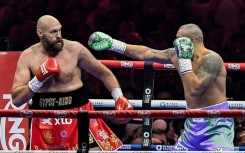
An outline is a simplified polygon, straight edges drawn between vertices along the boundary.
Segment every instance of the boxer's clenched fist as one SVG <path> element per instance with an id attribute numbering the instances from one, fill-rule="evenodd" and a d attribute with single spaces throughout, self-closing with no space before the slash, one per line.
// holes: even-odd
<path id="1" fill-rule="evenodd" d="M 60 71 L 60 67 L 56 60 L 52 58 L 48 58 L 39 68 L 36 73 L 36 75 L 31 81 L 30 80 L 28 84 L 30 88 L 33 92 L 36 92 L 41 88 L 43 84 L 46 80 L 47 79 L 53 75 L 59 75 Z"/>

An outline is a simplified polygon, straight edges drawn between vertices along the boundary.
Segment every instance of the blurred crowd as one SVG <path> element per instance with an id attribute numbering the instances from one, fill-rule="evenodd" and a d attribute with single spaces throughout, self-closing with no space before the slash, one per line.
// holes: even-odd
<path id="1" fill-rule="evenodd" d="M 91 33 L 95 31 L 101 31 L 110 35 L 115 38 L 131 44 L 139 44 L 146 45 L 155 49 L 164 49 L 172 47 L 172 43 L 178 29 L 182 24 L 191 23 L 198 24 L 203 31 L 206 47 L 215 51 L 220 54 L 225 62 L 236 62 L 240 63 L 244 62 L 245 56 L 245 0 L 139 0 L 37 0 L 0 0 L 0 36 L 9 39 L 8 47 L 1 46 L 6 43 L 0 43 L 1 51 L 9 50 L 12 51 L 21 51 L 39 41 L 36 32 L 36 22 L 39 17 L 45 14 L 49 14 L 55 16 L 62 24 L 62 32 L 63 38 L 79 41 L 87 47 L 87 41 Z M 182 84 L 177 71 L 169 71 L 157 70 L 155 73 L 155 91 L 154 99 L 163 99 L 184 100 Z M 142 99 L 144 80 L 144 70 L 116 69 L 112 69 L 121 84 L 125 96 L 129 99 Z M 158 143 L 169 144 L 173 144 L 181 132 L 183 125 L 183 121 L 173 120 L 154 120 L 153 125 L 157 124 L 162 125 L 161 128 L 154 126 L 153 131 L 153 136 L 157 138 L 151 141 Z M 227 80 L 227 97 L 231 100 L 245 100 L 245 73 L 241 71 L 237 72 L 228 71 Z M 85 73 L 84 79 L 89 90 L 90 98 L 96 99 L 111 98 L 111 96 L 100 81 Z M 118 133 L 127 143 L 140 143 L 142 134 L 142 128 L 141 124 L 128 124 L 124 127 L 127 134 L 126 138 L 122 132 Z M 97 59 L 124 60 L 133 60 L 116 53 L 107 51 L 99 52 L 91 51 Z M 235 140 L 237 145 L 244 141 L 237 135 Z M 241 128 L 237 128 L 237 133 L 242 132 Z"/>

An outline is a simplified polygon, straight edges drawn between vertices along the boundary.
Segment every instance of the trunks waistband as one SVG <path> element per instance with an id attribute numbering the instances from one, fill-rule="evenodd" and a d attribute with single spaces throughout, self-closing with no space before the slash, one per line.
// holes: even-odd
<path id="1" fill-rule="evenodd" d="M 32 105 L 29 107 L 32 109 L 36 109 L 53 110 L 57 110 L 75 108 L 80 107 L 88 103 L 88 96 L 85 87 L 82 87 L 73 91 L 67 92 L 61 92 L 43 93 L 35 93 L 32 99 Z"/>
<path id="2" fill-rule="evenodd" d="M 203 110 L 214 110 L 225 109 L 229 109 L 229 103 L 226 101 L 218 104 L 217 104 L 202 108 L 200 109 Z"/>
<path id="3" fill-rule="evenodd" d="M 206 107 L 201 108 L 197 108 L 197 109 L 204 110 L 216 110 L 223 109 L 228 110 L 229 108 L 229 103 L 227 101 L 217 104 Z M 189 109 L 188 107 L 187 109 Z M 195 108 L 194 110 L 196 110 Z"/>

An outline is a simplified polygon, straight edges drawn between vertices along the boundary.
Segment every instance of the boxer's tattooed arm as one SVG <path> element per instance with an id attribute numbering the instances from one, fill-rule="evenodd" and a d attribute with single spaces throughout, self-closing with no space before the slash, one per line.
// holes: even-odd
<path id="1" fill-rule="evenodd" d="M 203 59 L 201 64 L 199 68 L 195 72 L 200 79 L 203 80 L 203 85 L 205 86 L 209 86 L 214 80 L 217 75 L 221 70 L 223 62 L 222 62 L 221 58 L 217 55 L 209 55 L 204 58 Z"/>
<path id="2" fill-rule="evenodd" d="M 127 56 L 131 57 L 132 58 L 138 59 L 138 56 L 137 49 L 133 48 L 129 50 L 125 50 L 124 54 Z"/>
<path id="3" fill-rule="evenodd" d="M 158 57 L 162 55 L 167 56 L 169 59 L 176 55 L 176 52 L 174 48 L 169 48 L 165 50 L 161 50 L 149 49 L 152 53 L 156 54 L 157 57 L 158 55 Z"/>
<path id="4" fill-rule="evenodd" d="M 176 53 L 175 48 L 169 48 L 168 50 L 167 48 L 168 55 L 169 53 L 169 58 L 173 58 L 171 57 L 176 56 Z"/>
<path id="5" fill-rule="evenodd" d="M 138 58 L 140 53 L 139 52 L 140 49 L 136 48 L 131 48 L 130 50 L 126 50 L 124 53 L 124 54 L 133 58 Z M 146 52 L 147 51 L 148 51 L 154 54 L 161 54 L 161 51 L 160 50 L 150 49 L 152 48 L 147 48 Z"/>
<path id="6" fill-rule="evenodd" d="M 169 49 L 165 50 L 158 50 L 143 46 L 139 47 L 131 46 L 129 47 L 125 50 L 124 55 L 125 55 L 132 58 L 143 60 L 155 61 L 162 60 L 169 60 L 170 56 L 169 51 Z M 171 50 L 172 52 L 172 49 Z"/>

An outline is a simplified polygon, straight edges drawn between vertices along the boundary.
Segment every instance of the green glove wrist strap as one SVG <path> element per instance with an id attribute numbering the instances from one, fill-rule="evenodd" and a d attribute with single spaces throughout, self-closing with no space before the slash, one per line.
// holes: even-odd
<path id="1" fill-rule="evenodd" d="M 123 42 L 115 39 L 113 39 L 112 42 L 112 47 L 108 50 L 111 50 L 119 53 L 122 54 L 125 52 L 126 47 L 126 43 Z"/>
<path id="2" fill-rule="evenodd" d="M 179 66 L 181 75 L 182 75 L 189 72 L 194 72 L 192 70 L 192 66 L 191 59 L 189 59 L 179 58 Z"/>

